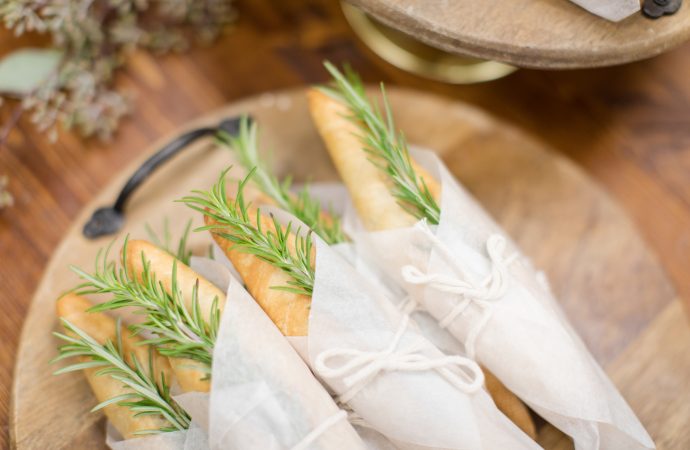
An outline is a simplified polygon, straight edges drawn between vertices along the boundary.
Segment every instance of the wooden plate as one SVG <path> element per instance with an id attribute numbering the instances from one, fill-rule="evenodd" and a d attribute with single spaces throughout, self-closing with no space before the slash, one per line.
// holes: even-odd
<path id="1" fill-rule="evenodd" d="M 424 0 L 347 0 L 386 24 L 437 48 L 453 53 L 507 63 L 520 67 L 554 69 L 584 68 L 615 65 L 647 58 L 661 53 L 690 38 L 690 2 L 686 1 L 675 15 L 655 20 L 646 19 L 640 12 L 618 23 L 610 22 L 588 12 L 567 0 L 430 1 Z"/>
<path id="2" fill-rule="evenodd" d="M 687 423 L 688 407 L 677 398 L 690 374 L 690 363 L 680 355 L 689 350 L 690 335 L 668 280 L 625 215 L 591 180 L 565 159 L 519 131 L 461 103 L 416 92 L 392 88 L 390 98 L 399 123 L 411 142 L 437 149 L 452 170 L 509 231 L 538 266 L 546 269 L 567 313 L 600 363 L 607 368 L 654 437 L 663 438 L 669 425 L 665 417 L 674 417 L 676 424 Z M 103 448 L 104 421 L 100 415 L 87 412 L 95 402 L 81 374 L 53 376 L 47 363 L 55 354 L 56 341 L 49 333 L 55 329 L 54 302 L 58 295 L 77 281 L 67 266 L 91 267 L 96 251 L 110 242 L 109 237 L 90 242 L 81 236 L 81 227 L 95 208 L 111 202 L 126 179 L 148 155 L 174 136 L 162 138 L 121 174 L 78 216 L 69 232 L 56 251 L 37 290 L 22 333 L 15 373 L 11 412 L 11 432 L 14 444 L 18 449 L 69 448 Z M 280 174 L 293 173 L 297 179 L 336 180 L 336 174 L 309 119 L 303 89 L 246 100 L 218 110 L 190 126 L 213 123 L 246 111 L 261 123 L 263 145 L 274 150 L 274 166 Z M 230 154 L 205 142 L 186 150 L 145 183 L 129 204 L 125 233 L 142 237 L 145 223 L 160 227 L 163 216 L 171 218 L 176 233 L 194 213 L 174 201 L 195 188 L 207 188 L 230 162 Z M 550 447 L 567 446 L 568 441 L 550 427 L 542 427 L 540 439 Z M 664 388 L 676 394 L 668 400 L 654 393 L 654 381 L 664 375 Z M 208 242 L 208 236 L 196 234 L 193 245 L 202 249 Z M 658 340 L 675 339 L 673 343 L 657 349 L 647 334 Z"/>

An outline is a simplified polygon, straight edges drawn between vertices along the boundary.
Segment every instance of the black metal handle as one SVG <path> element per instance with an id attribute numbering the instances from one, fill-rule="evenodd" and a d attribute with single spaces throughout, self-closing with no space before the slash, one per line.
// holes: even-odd
<path id="1" fill-rule="evenodd" d="M 83 235 L 89 239 L 93 239 L 107 235 L 113 234 L 120 230 L 124 222 L 124 209 L 128 199 L 139 186 L 160 166 L 183 149 L 193 142 L 203 137 L 214 135 L 220 131 L 224 131 L 230 134 L 238 134 L 240 118 L 231 118 L 222 121 L 215 127 L 204 127 L 192 130 L 183 134 L 168 144 L 144 162 L 140 168 L 133 174 L 122 189 L 115 202 L 112 206 L 102 207 L 95 211 L 90 219 L 83 227 Z"/>
<path id="2" fill-rule="evenodd" d="M 657 19 L 665 15 L 671 15 L 676 13 L 680 8 L 682 4 L 682 0 L 644 0 L 642 10 L 645 16 L 652 19 Z"/>

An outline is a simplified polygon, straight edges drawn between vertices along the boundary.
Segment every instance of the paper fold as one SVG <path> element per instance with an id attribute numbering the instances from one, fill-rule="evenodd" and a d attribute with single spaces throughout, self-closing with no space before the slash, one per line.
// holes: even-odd
<path id="1" fill-rule="evenodd" d="M 347 412 L 338 408 L 329 394 L 315 378 L 303 361 L 275 326 L 241 285 L 221 263 L 203 258 L 194 258 L 193 269 L 227 291 L 227 299 L 214 349 L 211 388 L 210 393 L 187 393 L 174 397 L 193 418 L 192 426 L 186 431 L 173 432 L 122 441 L 112 429 L 109 433 L 107 442 L 110 447 L 117 450 L 159 449 L 164 450 L 247 449 L 290 449 L 299 450 L 312 449 L 331 450 L 368 448 L 347 420 Z"/>

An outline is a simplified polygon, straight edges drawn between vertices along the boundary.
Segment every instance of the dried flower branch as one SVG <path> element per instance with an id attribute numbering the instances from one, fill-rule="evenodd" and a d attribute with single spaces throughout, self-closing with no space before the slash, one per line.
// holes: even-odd
<path id="1" fill-rule="evenodd" d="M 51 35 L 54 45 L 63 52 L 63 57 L 55 72 L 23 98 L 20 108 L 30 112 L 32 120 L 40 130 L 49 131 L 54 138 L 57 124 L 76 129 L 84 136 L 96 135 L 106 139 L 114 132 L 120 120 L 128 111 L 129 102 L 125 95 L 112 86 L 114 74 L 124 63 L 126 52 L 140 47 L 158 52 L 186 49 L 192 35 L 206 42 L 217 35 L 222 28 L 235 17 L 230 0 L 174 0 L 159 2 L 143 0 L 64 0 L 47 2 L 43 0 L 5 0 L 0 6 L 0 21 L 17 36 L 27 32 L 47 33 Z"/>

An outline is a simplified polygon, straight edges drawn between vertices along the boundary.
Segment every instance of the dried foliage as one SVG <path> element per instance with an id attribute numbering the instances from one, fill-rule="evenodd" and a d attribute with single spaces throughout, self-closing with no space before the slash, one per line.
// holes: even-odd
<path id="1" fill-rule="evenodd" d="M 50 33 L 54 46 L 63 52 L 63 59 L 55 73 L 23 100 L 23 109 L 31 111 L 32 119 L 40 129 L 54 132 L 56 123 L 60 123 L 69 128 L 76 128 L 85 136 L 97 135 L 101 137 L 109 137 L 127 110 L 128 102 L 125 96 L 112 86 L 114 71 L 122 66 L 126 52 L 136 48 L 144 48 L 159 52 L 186 49 L 192 34 L 206 42 L 216 36 L 223 26 L 232 20 L 234 13 L 228 0 L 36 0 L 8 0 L 0 6 L 0 20 L 18 36 L 26 32 Z"/>
<path id="2" fill-rule="evenodd" d="M 185 50 L 193 40 L 208 42 L 216 37 L 223 27 L 232 21 L 235 13 L 229 0 L 0 0 L 0 21 L 17 36 L 29 32 L 50 34 L 55 48 L 61 51 L 62 57 L 55 70 L 35 88 L 21 96 L 21 110 L 29 113 L 32 121 L 40 131 L 48 132 L 54 140 L 59 125 L 76 130 L 84 136 L 110 137 L 129 108 L 130 99 L 113 85 L 114 73 L 125 64 L 126 54 L 136 48 L 160 52 Z M 0 205 L 9 201 L 0 179 Z M 11 124 L 5 123 L 5 129 L 0 131 L 0 141 L 5 137 Z"/>

